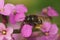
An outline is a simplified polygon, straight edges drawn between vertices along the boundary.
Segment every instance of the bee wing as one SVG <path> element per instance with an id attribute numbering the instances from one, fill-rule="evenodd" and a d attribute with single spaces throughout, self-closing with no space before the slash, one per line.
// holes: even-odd
<path id="1" fill-rule="evenodd" d="M 31 36 L 32 32 L 32 26 L 27 24 L 23 25 L 23 29 L 22 27 L 21 33 L 23 37 L 27 37 Z"/>

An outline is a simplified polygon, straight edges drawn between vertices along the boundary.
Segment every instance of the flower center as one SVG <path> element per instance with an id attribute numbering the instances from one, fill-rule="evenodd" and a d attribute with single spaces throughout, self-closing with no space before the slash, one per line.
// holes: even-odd
<path id="1" fill-rule="evenodd" d="M 5 30 L 3 30 L 2 33 L 4 35 L 6 35 L 7 31 Z"/>

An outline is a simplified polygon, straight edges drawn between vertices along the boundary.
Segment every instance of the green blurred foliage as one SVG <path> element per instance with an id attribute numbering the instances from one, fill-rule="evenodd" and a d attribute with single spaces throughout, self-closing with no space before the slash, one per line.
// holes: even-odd
<path id="1" fill-rule="evenodd" d="M 5 3 L 9 3 L 18 4 L 24 4 L 28 9 L 27 15 L 28 14 L 32 14 L 40 12 L 42 9 L 42 8 L 50 6 L 52 7 L 60 14 L 60 0 L 5 0 Z M 55 17 L 53 18 L 53 22 L 57 24 L 59 27 L 60 25 L 60 16 L 59 17 Z"/>

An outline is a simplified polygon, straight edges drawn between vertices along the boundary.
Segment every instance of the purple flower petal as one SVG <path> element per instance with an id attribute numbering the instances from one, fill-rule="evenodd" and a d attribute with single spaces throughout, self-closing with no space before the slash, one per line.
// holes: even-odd
<path id="1" fill-rule="evenodd" d="M 12 27 L 8 27 L 7 30 L 7 34 L 10 35 L 13 33 L 13 28 Z"/>
<path id="2" fill-rule="evenodd" d="M 35 37 L 39 36 L 40 32 L 41 31 L 37 31 L 33 32 L 31 36 L 34 37 Z"/>
<path id="3" fill-rule="evenodd" d="M 0 31 L 4 29 L 6 29 L 4 24 L 2 23 L 0 23 Z"/>
<path id="4" fill-rule="evenodd" d="M 9 17 L 9 21 L 11 24 L 15 24 L 16 23 L 15 19 L 15 15 L 13 13 L 12 14 L 11 13 Z"/>
<path id="5" fill-rule="evenodd" d="M 40 38 L 40 36 L 35 39 L 37 40 L 47 40 L 49 39 L 45 36 L 41 36 Z"/>
<path id="6" fill-rule="evenodd" d="M 25 17 L 25 12 L 27 12 L 27 8 L 22 4 L 20 5 L 16 5 L 15 9 L 16 11 L 16 15 L 12 14 L 9 19 L 12 23 L 22 21 L 24 21 Z M 13 22 L 13 20 L 14 20 L 14 21 Z"/>
<path id="7" fill-rule="evenodd" d="M 13 34 L 13 38 L 16 40 L 23 40 L 24 39 L 21 34 Z"/>
<path id="8" fill-rule="evenodd" d="M 25 24 L 22 29 L 21 32 L 21 33 L 23 37 L 27 37 L 31 36 L 32 32 L 32 26 L 27 24 Z"/>
<path id="9" fill-rule="evenodd" d="M 10 28 L 6 28 L 4 24 L 2 23 L 0 23 L 0 36 L 0 40 L 3 40 L 3 38 L 6 38 L 10 40 L 11 38 L 11 34 L 13 33 L 13 29 L 9 27 Z M 1 33 L 1 31 L 2 33 L 4 29 L 5 30 L 7 34 L 5 34 L 5 35 Z"/>
<path id="10" fill-rule="evenodd" d="M 0 40 L 3 40 L 3 36 L 0 35 Z"/>
<path id="11" fill-rule="evenodd" d="M 13 28 L 11 27 L 9 27 L 6 29 L 7 33 L 4 37 L 8 40 L 11 40 L 12 38 L 12 36 L 11 36 L 13 32 Z"/>
<path id="12" fill-rule="evenodd" d="M 24 21 L 25 17 L 25 14 L 21 13 L 22 14 L 16 14 L 15 16 L 15 20 L 16 22 L 23 21 Z"/>
<path id="13" fill-rule="evenodd" d="M 22 4 L 18 5 L 16 5 L 16 12 L 18 13 L 22 13 L 20 12 L 25 13 L 27 12 L 27 8 Z"/>
<path id="14" fill-rule="evenodd" d="M 42 27 L 41 30 L 41 31 L 46 32 L 48 32 L 50 30 L 51 24 L 50 22 L 44 22 Z"/>
<path id="15" fill-rule="evenodd" d="M 4 5 L 4 0 L 0 0 L 0 10 L 3 9 Z"/>
<path id="16" fill-rule="evenodd" d="M 36 38 L 36 40 L 56 40 L 57 39 L 57 35 L 58 29 L 56 25 L 57 24 L 52 24 L 49 30 L 49 35 L 48 36 L 44 35 Z M 48 24 L 46 23 L 49 28 L 49 24 L 48 26 L 49 22 Z"/>
<path id="17" fill-rule="evenodd" d="M 9 16 L 11 13 L 15 8 L 16 7 L 12 4 L 6 4 L 4 8 L 4 12 L 1 14 Z"/>
<path id="18" fill-rule="evenodd" d="M 28 40 L 36 40 L 36 37 L 30 37 L 28 38 L 26 39 Z"/>
<path id="19" fill-rule="evenodd" d="M 51 35 L 47 36 L 43 35 L 44 36 L 40 36 L 35 39 L 38 40 L 56 40 L 57 39 L 56 36 L 56 35 L 49 36 Z"/>
<path id="20" fill-rule="evenodd" d="M 43 8 L 41 14 L 43 16 L 47 16 L 47 12 L 48 12 L 47 8 Z"/>
<path id="21" fill-rule="evenodd" d="M 8 27 L 12 27 L 14 30 L 22 28 L 21 27 L 21 23 L 18 23 L 14 24 L 9 24 Z"/>
<path id="22" fill-rule="evenodd" d="M 12 39 L 11 35 L 5 35 L 5 37 L 7 40 L 11 40 Z"/>
<path id="23" fill-rule="evenodd" d="M 49 6 L 48 9 L 48 15 L 51 16 L 58 16 L 58 15 L 57 11 L 52 8 Z"/>
<path id="24" fill-rule="evenodd" d="M 3 40 L 8 40 L 5 38 L 3 38 Z"/>
<path id="25" fill-rule="evenodd" d="M 58 28 L 56 24 L 52 24 L 52 26 L 49 32 L 50 35 L 54 35 L 58 33 Z"/>

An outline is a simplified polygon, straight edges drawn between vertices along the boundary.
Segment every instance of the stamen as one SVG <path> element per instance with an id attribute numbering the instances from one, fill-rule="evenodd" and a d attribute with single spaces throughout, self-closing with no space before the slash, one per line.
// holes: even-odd
<path id="1" fill-rule="evenodd" d="M 2 33 L 4 35 L 6 35 L 7 31 L 5 30 L 3 30 Z"/>

